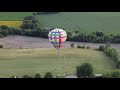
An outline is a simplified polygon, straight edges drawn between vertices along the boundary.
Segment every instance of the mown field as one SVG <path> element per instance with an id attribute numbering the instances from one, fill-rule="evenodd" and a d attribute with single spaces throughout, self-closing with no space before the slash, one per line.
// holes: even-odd
<path id="1" fill-rule="evenodd" d="M 93 50 L 81 49 L 67 49 L 63 48 L 61 49 L 61 53 L 65 58 L 61 60 L 58 60 L 56 57 L 56 50 L 53 48 L 42 48 L 40 49 L 0 49 L 0 77 L 9 77 L 12 75 L 17 75 L 20 77 L 26 74 L 29 75 L 33 76 L 36 73 L 40 73 L 42 76 L 43 77 L 45 73 L 49 71 L 53 73 L 54 76 L 58 76 L 59 74 L 63 74 L 67 73 L 72 74 L 75 72 L 76 68 L 76 66 L 80 65 L 83 63 L 87 62 L 92 64 L 94 68 L 94 73 L 105 73 L 115 71 L 117 70 L 113 65 L 108 57 L 107 57 L 101 52 Z"/>

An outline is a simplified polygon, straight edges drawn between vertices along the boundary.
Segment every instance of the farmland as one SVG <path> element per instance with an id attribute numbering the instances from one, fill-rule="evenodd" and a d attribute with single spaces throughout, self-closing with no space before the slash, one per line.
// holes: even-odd
<path id="1" fill-rule="evenodd" d="M 61 12 L 57 14 L 44 14 L 38 15 L 38 19 L 40 22 L 40 26 L 43 27 L 49 27 L 54 28 L 58 27 L 59 28 L 63 28 L 68 31 L 80 30 L 78 31 L 83 32 L 89 33 L 97 31 L 102 31 L 107 34 L 119 34 L 120 30 L 119 32 L 120 26 L 120 12 Z M 24 20 L 22 19 L 26 16 L 28 16 L 32 15 L 33 12 L 0 12 L 0 21 L 19 21 Z"/>
<path id="2" fill-rule="evenodd" d="M 22 23 L 22 21 L 0 21 L 0 26 L 3 25 L 5 25 L 9 27 L 20 28 L 20 27 Z"/>
<path id="3" fill-rule="evenodd" d="M 45 73 L 49 71 L 53 73 L 54 76 L 58 76 L 60 74 L 66 74 L 64 73 L 72 74 L 75 72 L 76 68 L 77 65 L 81 65 L 83 63 L 87 62 L 92 64 L 94 68 L 94 73 L 105 73 L 114 71 L 118 71 L 113 65 L 109 59 L 101 52 L 93 50 L 81 49 L 72 49 L 68 48 L 68 49 L 63 48 L 62 47 L 61 52 L 64 57 L 64 59 L 58 60 L 56 57 L 56 50 L 53 48 L 38 48 L 34 49 L 0 49 L 0 76 L 9 77 L 12 75 L 16 75 L 20 77 L 24 75 L 25 74 L 31 75 L 31 76 L 35 74 L 36 73 L 40 73 L 42 76 L 43 77 Z"/>
<path id="4" fill-rule="evenodd" d="M 19 21 L 24 20 L 22 19 L 26 16 L 32 15 L 32 12 L 0 12 L 0 21 Z"/>
<path id="5" fill-rule="evenodd" d="M 20 31 L 19 29 L 16 29 L 12 31 L 12 34 L 7 34 L 4 38 L 0 38 L 0 47 L 1 45 L 0 52 L 0 77 L 9 77 L 13 75 L 16 75 L 20 77 L 26 74 L 32 76 L 36 74 L 36 73 L 40 73 L 42 77 L 43 77 L 46 72 L 50 72 L 55 76 L 62 75 L 66 73 L 72 75 L 75 73 L 76 67 L 77 66 L 87 62 L 88 63 L 92 64 L 92 65 L 94 69 L 94 74 L 103 73 L 103 74 L 115 71 L 119 71 L 120 70 L 115 67 L 113 60 L 105 55 L 104 53 L 100 51 L 94 50 L 92 49 L 96 49 L 101 45 L 105 45 L 108 43 L 90 43 L 74 42 L 66 41 L 60 51 L 64 58 L 60 60 L 59 61 L 56 57 L 56 50 L 53 46 L 49 41 L 48 39 L 40 38 L 40 36 L 36 38 L 35 29 L 34 31 L 34 35 L 31 33 L 34 37 L 26 36 L 18 36 L 21 35 L 27 35 L 25 34 L 14 34 L 13 32 Z M 90 33 L 98 31 L 102 31 L 105 34 L 115 34 L 113 35 L 120 34 L 119 28 L 120 30 L 120 13 L 118 12 L 61 12 L 57 14 L 41 14 L 36 17 L 40 23 L 39 24 L 40 27 L 58 28 L 62 28 L 66 31 L 75 31 L 77 30 L 81 32 Z M 20 28 L 20 26 L 25 16 L 30 16 L 34 12 L 0 12 L 0 26 L 2 25 L 6 25 L 10 27 Z M 115 43 L 110 43 L 112 47 L 116 49 L 119 53 L 120 56 L 120 45 Z M 78 44 L 88 46 L 90 46 L 90 49 L 80 49 L 76 48 Z M 75 47 L 74 49 L 70 47 L 71 43 L 74 43 Z M 1 33 L 4 34 L 3 30 L 1 27 Z M 22 29 L 26 31 L 28 30 L 24 29 Z M 42 32 L 40 35 L 42 36 Z M 39 29 L 38 26 L 37 29 Z M 45 33 L 47 36 L 46 32 Z"/>
<path id="6" fill-rule="evenodd" d="M 96 31 L 102 31 L 107 34 L 116 34 L 120 33 L 120 13 L 118 12 L 62 12 L 58 14 L 42 15 L 39 16 L 40 23 L 41 21 L 42 26 L 47 27 L 56 27 L 63 28 L 67 30 L 80 30 L 78 31 L 83 32 L 90 33 Z"/>

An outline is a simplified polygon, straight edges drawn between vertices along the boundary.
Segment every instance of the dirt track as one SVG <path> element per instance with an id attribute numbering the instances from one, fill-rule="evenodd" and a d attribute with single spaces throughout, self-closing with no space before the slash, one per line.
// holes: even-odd
<path id="1" fill-rule="evenodd" d="M 0 45 L 3 45 L 5 49 L 6 48 L 21 48 L 19 47 L 28 48 L 51 48 L 52 47 L 53 49 L 53 46 L 49 41 L 48 39 L 39 38 L 35 37 L 31 37 L 23 36 L 11 35 L 13 36 L 10 36 L 3 38 L 0 39 Z M 77 44 L 84 45 L 88 46 L 88 45 L 92 48 L 97 48 L 101 45 L 105 45 L 104 44 L 100 44 L 88 43 L 74 42 L 75 46 L 77 46 Z M 111 44 L 112 47 L 116 48 L 119 52 L 120 54 L 120 44 Z M 67 41 L 67 43 L 66 41 L 63 47 L 68 48 L 70 47 L 71 42 Z"/>

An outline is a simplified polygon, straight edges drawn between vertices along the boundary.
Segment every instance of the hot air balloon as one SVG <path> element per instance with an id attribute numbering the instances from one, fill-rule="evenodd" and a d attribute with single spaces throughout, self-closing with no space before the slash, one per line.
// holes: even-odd
<path id="1" fill-rule="evenodd" d="M 59 49 L 62 47 L 67 38 L 67 33 L 62 29 L 61 29 L 55 28 L 57 29 L 53 29 L 53 30 L 49 32 L 48 36 L 49 40 L 57 50 L 58 52 L 58 57 L 60 57 Z"/>

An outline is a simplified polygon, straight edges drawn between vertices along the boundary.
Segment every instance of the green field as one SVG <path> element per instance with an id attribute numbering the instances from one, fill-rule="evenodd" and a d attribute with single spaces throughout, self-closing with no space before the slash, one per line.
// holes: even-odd
<path id="1" fill-rule="evenodd" d="M 86 32 L 90 33 L 88 32 L 98 31 L 102 31 L 107 34 L 117 34 L 119 33 L 120 35 L 120 12 L 62 12 L 58 14 L 42 15 L 41 16 L 40 14 L 39 19 L 43 25 L 43 26 L 48 27 L 54 27 L 65 28 L 67 30 L 80 30 L 82 32 Z"/>
<path id="2" fill-rule="evenodd" d="M 26 16 L 28 16 L 32 15 L 32 12 L 0 12 L 0 21 L 17 21 L 24 20 L 22 19 Z"/>
<path id="3" fill-rule="evenodd" d="M 33 75 L 36 73 L 40 73 L 42 76 L 43 77 L 45 73 L 46 72 L 51 71 L 53 75 L 57 76 L 60 74 L 70 73 L 72 74 L 75 72 L 76 68 L 76 66 L 80 65 L 83 63 L 87 62 L 92 64 L 94 68 L 94 73 L 104 73 L 111 72 L 115 70 L 117 70 L 112 64 L 110 60 L 101 52 L 93 50 L 81 49 L 66 49 L 62 48 L 61 51 L 62 54 L 65 58 L 61 60 L 58 60 L 56 57 L 56 50 L 51 48 L 42 48 L 40 49 L 0 49 L 0 77 L 9 77 L 12 75 L 18 75 L 19 77 L 24 75 L 25 74 L 29 75 Z"/>
<path id="4" fill-rule="evenodd" d="M 61 12 L 58 14 L 43 14 L 38 16 L 38 18 L 40 22 L 40 26 L 45 27 L 49 27 L 54 28 L 58 27 L 59 28 L 64 28 L 66 30 L 79 30 L 81 32 L 85 32 L 87 33 L 95 31 L 102 31 L 107 34 L 120 34 L 120 12 Z M 24 20 L 22 19 L 26 16 L 32 15 L 32 12 L 0 12 L 0 21 L 5 21 L 5 20 L 9 21 L 10 20 L 14 21 L 15 20 L 19 21 L 20 20 Z"/>

